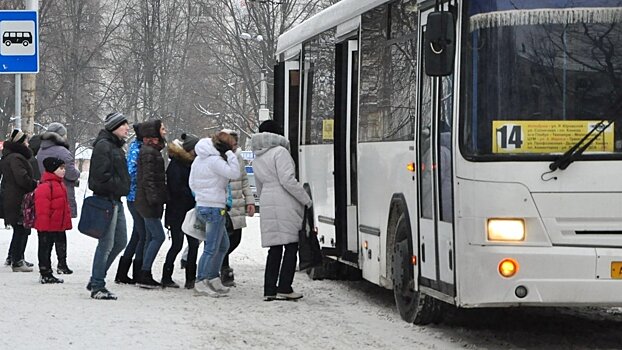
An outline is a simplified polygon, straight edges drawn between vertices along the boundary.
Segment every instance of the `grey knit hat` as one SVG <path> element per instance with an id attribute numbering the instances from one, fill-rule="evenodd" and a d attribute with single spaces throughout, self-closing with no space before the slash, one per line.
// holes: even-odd
<path id="1" fill-rule="evenodd" d="M 57 122 L 51 122 L 47 127 L 47 131 L 55 133 L 63 137 L 67 135 L 67 131 L 66 127 L 62 124 Z"/>
<path id="2" fill-rule="evenodd" d="M 181 136 L 182 142 L 183 140 L 183 144 L 182 146 L 186 152 L 189 152 L 194 149 L 194 148 L 200 139 L 196 136 L 192 134 L 183 133 Z"/>
<path id="3" fill-rule="evenodd" d="M 128 122 L 124 115 L 122 113 L 118 112 L 113 112 L 109 114 L 108 114 L 105 119 L 104 121 L 105 129 L 111 132 L 115 130 L 120 126 Z"/>

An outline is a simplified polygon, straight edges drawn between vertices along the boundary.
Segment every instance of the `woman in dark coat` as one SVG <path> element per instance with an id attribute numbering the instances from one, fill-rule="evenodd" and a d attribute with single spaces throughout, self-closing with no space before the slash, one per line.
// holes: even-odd
<path id="1" fill-rule="evenodd" d="M 5 222 L 13 227 L 13 235 L 10 248 L 10 253 L 12 260 L 12 270 L 15 272 L 33 272 L 32 267 L 27 266 L 24 260 L 24 254 L 30 229 L 24 229 L 21 208 L 21 204 L 25 194 L 33 191 L 36 187 L 37 183 L 33 176 L 33 170 L 28 160 L 32 157 L 32 153 L 28 146 L 27 135 L 21 131 L 16 129 L 11 134 L 10 138 L 4 142 L 3 156 L 0 162 L 0 167 L 2 171 L 3 177 L 2 185 Z"/>
<path id="2" fill-rule="evenodd" d="M 171 231 L 172 245 L 166 256 L 161 284 L 165 287 L 171 287 L 178 288 L 177 284 L 172 280 L 174 262 L 183 245 L 184 233 L 181 228 L 186 214 L 196 204 L 188 183 L 192 163 L 195 157 L 194 148 L 200 138 L 187 134 L 182 134 L 181 139 L 168 143 L 168 153 L 171 160 L 166 170 L 168 198 L 172 201 L 166 206 L 165 226 Z M 186 268 L 186 274 L 185 289 L 193 289 L 196 276 L 196 264 L 199 242 L 196 238 L 186 235 L 188 242 L 189 249 Z"/>
<path id="3" fill-rule="evenodd" d="M 137 168 L 137 179 L 136 208 L 144 219 L 146 232 L 143 261 L 140 278 L 136 283 L 143 288 L 158 288 L 161 284 L 153 279 L 151 269 L 158 252 L 165 239 L 165 235 L 161 220 L 167 196 L 165 166 L 161 152 L 165 145 L 166 130 L 160 119 L 146 122 L 141 125 L 141 133 L 143 137 L 143 144 L 140 150 Z"/>

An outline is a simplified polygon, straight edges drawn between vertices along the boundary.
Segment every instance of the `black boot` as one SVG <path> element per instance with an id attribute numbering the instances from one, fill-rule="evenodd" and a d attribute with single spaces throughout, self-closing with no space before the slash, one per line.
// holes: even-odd
<path id="1" fill-rule="evenodd" d="M 119 263 L 118 268 L 115 279 L 115 283 L 122 284 L 134 284 L 135 282 L 134 280 L 128 277 L 128 272 L 132 261 L 131 258 L 128 258 L 121 256 L 120 260 L 119 258 Z"/>
<path id="2" fill-rule="evenodd" d="M 233 287 L 235 286 L 233 269 L 229 267 L 223 267 L 221 271 L 221 281 L 224 286 L 229 287 Z"/>
<path id="3" fill-rule="evenodd" d="M 186 279 L 185 286 L 183 286 L 187 289 L 193 289 L 195 284 L 196 274 L 196 270 L 197 268 L 196 263 L 187 263 L 185 271 Z"/>
<path id="4" fill-rule="evenodd" d="M 142 264 L 142 260 L 138 260 L 136 258 L 133 262 L 132 267 L 132 271 L 133 275 L 132 276 L 135 283 L 138 283 L 140 280 L 141 276 Z"/>
<path id="5" fill-rule="evenodd" d="M 167 266 L 165 265 L 163 269 L 163 273 L 162 277 L 161 282 L 163 288 L 179 288 L 181 287 L 172 280 L 173 267 L 171 266 Z"/>
<path id="6" fill-rule="evenodd" d="M 56 278 L 52 273 L 52 270 L 42 270 L 41 272 L 40 283 L 43 284 L 59 284 L 64 282 L 63 279 Z"/>
<path id="7" fill-rule="evenodd" d="M 153 279 L 151 271 L 141 271 L 141 277 L 139 281 L 137 283 L 138 286 L 142 288 L 151 289 L 160 288 L 161 284 Z"/>

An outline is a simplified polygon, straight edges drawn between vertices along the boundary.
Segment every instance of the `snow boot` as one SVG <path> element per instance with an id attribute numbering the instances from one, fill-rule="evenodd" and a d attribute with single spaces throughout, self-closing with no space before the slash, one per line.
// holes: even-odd
<path id="1" fill-rule="evenodd" d="M 223 267 L 221 271 L 221 281 L 223 286 L 228 287 L 235 287 L 234 276 L 234 272 L 232 268 L 228 267 Z"/>
<path id="2" fill-rule="evenodd" d="M 130 266 L 132 262 L 132 259 L 121 256 L 118 267 L 115 279 L 115 283 L 120 284 L 135 284 L 134 280 L 128 277 L 128 273 Z"/>
<path id="3" fill-rule="evenodd" d="M 134 260 L 132 264 L 132 278 L 135 283 L 138 283 L 141 277 L 142 263 L 144 261 L 135 259 Z"/>
<path id="4" fill-rule="evenodd" d="M 15 272 L 32 272 L 33 270 L 33 268 L 28 266 L 27 265 L 24 260 L 22 260 L 18 262 L 13 264 L 12 267 L 12 271 Z"/>
<path id="5" fill-rule="evenodd" d="M 163 271 L 161 282 L 163 288 L 180 288 L 180 286 L 172 280 L 173 267 L 171 266 L 164 266 Z"/>
<path id="6" fill-rule="evenodd" d="M 109 291 L 105 288 L 104 288 L 97 290 L 93 290 L 91 293 L 91 298 L 99 300 L 117 300 L 117 296 L 113 293 Z"/>
<path id="7" fill-rule="evenodd" d="M 54 276 L 53 275 L 51 270 L 43 270 L 45 271 L 41 271 L 40 282 L 42 284 L 59 284 L 64 282 L 63 279 L 59 279 Z"/>
<path id="8" fill-rule="evenodd" d="M 141 276 L 138 282 L 136 283 L 139 287 L 147 289 L 153 289 L 160 288 L 161 284 L 153 279 L 151 271 L 141 271 Z"/>
<path id="9" fill-rule="evenodd" d="M 185 286 L 183 286 L 187 289 L 193 289 L 195 285 L 196 275 L 196 270 L 197 268 L 196 263 L 187 263 L 185 274 L 186 278 Z"/>
<path id="10" fill-rule="evenodd" d="M 68 266 L 66 262 L 66 259 L 62 259 L 64 260 L 60 260 L 57 266 L 57 273 L 60 274 L 64 274 L 68 275 L 73 273 L 73 269 L 72 271 Z"/>

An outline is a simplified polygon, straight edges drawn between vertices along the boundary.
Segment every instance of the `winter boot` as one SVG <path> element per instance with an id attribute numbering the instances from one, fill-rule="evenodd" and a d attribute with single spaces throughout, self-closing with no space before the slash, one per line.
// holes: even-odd
<path id="1" fill-rule="evenodd" d="M 42 284 L 59 284 L 64 282 L 63 279 L 59 279 L 54 276 L 53 275 L 51 270 L 43 270 L 45 271 L 41 271 L 40 282 Z"/>
<path id="2" fill-rule="evenodd" d="M 115 283 L 120 284 L 135 284 L 134 280 L 128 277 L 128 273 L 130 266 L 132 262 L 132 259 L 121 256 L 119 260 L 119 263 L 115 279 Z"/>
<path id="3" fill-rule="evenodd" d="M 68 275 L 73 273 L 73 269 L 72 271 L 68 266 L 66 262 L 66 259 L 62 260 L 60 260 L 57 266 L 57 273 L 60 274 L 64 274 Z"/>
<path id="4" fill-rule="evenodd" d="M 234 277 L 234 273 L 232 268 L 228 267 L 223 267 L 221 271 L 221 281 L 223 286 L 228 287 L 235 287 Z"/>
<path id="5" fill-rule="evenodd" d="M 4 266 L 10 267 L 12 265 L 12 261 L 10 256 L 7 256 L 6 260 L 5 261 Z"/>
<path id="6" fill-rule="evenodd" d="M 134 259 L 132 266 L 132 277 L 134 282 L 137 283 L 140 281 L 141 275 L 142 265 L 143 261 L 141 260 Z"/>
<path id="7" fill-rule="evenodd" d="M 196 274 L 196 270 L 197 268 L 196 263 L 187 263 L 185 274 L 186 276 L 185 288 L 188 289 L 193 289 L 195 285 Z"/>
<path id="8" fill-rule="evenodd" d="M 141 277 L 137 283 L 136 283 L 139 287 L 149 289 L 153 289 L 160 288 L 161 284 L 153 279 L 151 271 L 141 271 Z"/>
<path id="9" fill-rule="evenodd" d="M 32 272 L 33 270 L 33 268 L 26 265 L 25 261 L 24 260 L 20 260 L 19 262 L 13 264 L 12 267 L 12 271 L 15 272 Z"/>
<path id="10" fill-rule="evenodd" d="M 171 266 L 167 266 L 165 265 L 163 269 L 163 273 L 162 277 L 161 282 L 163 288 L 180 288 L 180 286 L 172 280 L 173 267 Z"/>
<path id="11" fill-rule="evenodd" d="M 34 264 L 25 260 L 24 259 L 24 263 L 27 265 L 25 266 L 32 267 L 34 266 Z"/>

